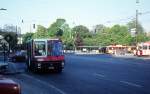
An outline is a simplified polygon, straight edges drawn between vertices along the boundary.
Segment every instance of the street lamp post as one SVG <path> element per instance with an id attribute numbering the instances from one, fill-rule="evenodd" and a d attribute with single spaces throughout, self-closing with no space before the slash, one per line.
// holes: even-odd
<path id="1" fill-rule="evenodd" d="M 76 43 L 77 37 L 77 32 L 75 31 L 74 43 L 74 50 L 76 54 L 76 49 L 77 51 L 76 47 Z"/>

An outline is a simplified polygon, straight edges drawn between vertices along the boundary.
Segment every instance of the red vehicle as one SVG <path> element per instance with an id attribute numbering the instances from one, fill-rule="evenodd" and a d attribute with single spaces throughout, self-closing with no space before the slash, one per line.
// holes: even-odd
<path id="1" fill-rule="evenodd" d="M 64 61 L 63 46 L 62 41 L 59 39 L 32 39 L 34 40 L 30 40 L 27 44 L 27 63 L 28 69 L 33 71 L 40 70 L 48 70 L 52 69 L 58 71 L 56 72 L 61 72 L 64 67 L 65 59 Z"/>
<path id="2" fill-rule="evenodd" d="M 150 41 L 147 42 L 141 43 L 140 42 L 137 46 L 137 48 L 134 52 L 134 55 L 141 56 L 150 56 Z"/>
<path id="3" fill-rule="evenodd" d="M 21 90 L 20 85 L 19 85 L 12 80 L 7 78 L 1 77 L 0 78 L 0 94 L 21 94 Z"/>

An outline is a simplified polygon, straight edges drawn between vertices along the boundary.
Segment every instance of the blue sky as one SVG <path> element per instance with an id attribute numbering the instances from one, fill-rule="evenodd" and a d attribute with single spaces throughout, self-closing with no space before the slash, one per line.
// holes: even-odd
<path id="1" fill-rule="evenodd" d="M 0 8 L 5 8 L 8 10 L 6 11 L 0 11 L 0 24 L 1 26 L 5 24 L 12 24 L 16 25 L 21 26 L 22 30 L 23 33 L 32 30 L 30 27 L 33 23 L 38 24 L 44 25 L 46 27 L 50 26 L 50 24 L 54 22 L 57 18 L 62 18 L 66 19 L 67 23 L 69 23 L 71 27 L 77 25 L 81 24 L 86 26 L 91 29 L 92 29 L 94 25 L 99 24 L 103 24 L 107 26 L 111 26 L 115 24 L 125 24 L 132 19 L 127 19 L 127 18 L 132 16 L 133 18 L 135 17 L 136 1 L 137 0 L 1 0 L 0 3 Z M 150 31 L 150 12 L 149 14 L 141 15 L 139 17 L 139 21 L 141 22 L 144 27 L 146 31 Z M 138 0 L 141 2 L 138 4 L 138 8 L 140 12 L 145 12 L 150 11 L 150 0 Z M 24 23 L 21 23 L 22 18 L 24 21 Z"/>

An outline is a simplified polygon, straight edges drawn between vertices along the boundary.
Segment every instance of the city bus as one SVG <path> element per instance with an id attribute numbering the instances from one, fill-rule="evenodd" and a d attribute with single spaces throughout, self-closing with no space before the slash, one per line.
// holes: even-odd
<path id="1" fill-rule="evenodd" d="M 118 54 L 123 55 L 127 53 L 133 53 L 133 52 L 136 48 L 136 46 L 131 46 L 117 45 L 108 45 L 110 46 L 106 46 L 106 53 L 112 54 L 116 54 L 114 55 Z"/>
<path id="2" fill-rule="evenodd" d="M 150 54 L 150 41 L 148 42 L 140 43 L 137 45 L 137 49 L 134 51 L 134 55 L 141 56 L 149 56 Z"/>
<path id="3" fill-rule="evenodd" d="M 33 39 L 28 42 L 27 43 L 27 67 L 28 69 L 33 71 L 42 70 L 50 70 L 52 69 L 58 71 L 56 72 L 61 72 L 64 67 L 65 60 L 64 59 L 63 48 L 63 44 L 61 40 L 59 39 Z"/>
<path id="4" fill-rule="evenodd" d="M 119 45 L 111 45 L 106 47 L 107 53 L 112 54 L 118 54 L 119 53 L 120 54 L 126 51 L 124 50 L 127 50 L 127 46 Z"/>

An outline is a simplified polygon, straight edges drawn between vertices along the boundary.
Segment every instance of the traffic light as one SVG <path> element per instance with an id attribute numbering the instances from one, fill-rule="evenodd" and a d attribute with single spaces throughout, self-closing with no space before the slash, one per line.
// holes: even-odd
<path id="1" fill-rule="evenodd" d="M 24 23 L 23 18 L 21 22 Z"/>
<path id="2" fill-rule="evenodd" d="M 35 24 L 33 24 L 33 29 L 35 29 Z"/>

